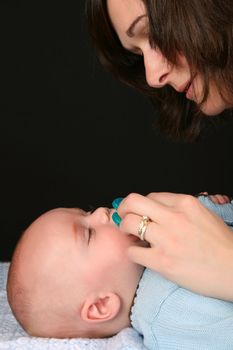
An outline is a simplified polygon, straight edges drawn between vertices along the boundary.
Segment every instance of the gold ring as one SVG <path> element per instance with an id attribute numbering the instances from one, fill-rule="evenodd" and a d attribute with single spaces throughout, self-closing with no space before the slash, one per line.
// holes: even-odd
<path id="1" fill-rule="evenodd" d="M 148 224 L 151 222 L 150 218 L 147 216 L 142 216 L 142 218 L 139 225 L 138 230 L 138 234 L 141 240 L 143 241 L 146 239 L 144 239 Z"/>

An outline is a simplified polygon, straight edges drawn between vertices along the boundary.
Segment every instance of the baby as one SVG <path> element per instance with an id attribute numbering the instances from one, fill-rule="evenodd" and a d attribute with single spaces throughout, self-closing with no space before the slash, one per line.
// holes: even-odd
<path id="1" fill-rule="evenodd" d="M 132 326 L 143 336 L 145 346 L 149 349 L 233 349 L 233 303 L 223 301 L 198 295 L 180 287 L 152 271 L 130 261 L 127 256 L 128 247 L 132 245 L 146 245 L 147 243 L 132 235 L 122 234 L 111 218 L 115 209 L 99 208 L 92 212 L 86 212 L 80 209 L 60 208 L 48 211 L 33 222 L 24 233 L 17 245 L 13 255 L 8 275 L 7 287 L 8 301 L 17 320 L 29 334 L 35 336 L 64 338 L 79 337 L 98 338 L 112 336 L 127 326 Z M 203 204 L 220 215 L 228 225 L 233 223 L 233 204 L 224 196 L 217 195 L 209 197 L 203 196 L 198 197 Z"/>
<path id="2" fill-rule="evenodd" d="M 143 267 L 135 264 L 127 259 L 127 248 L 133 244 L 141 245 L 142 241 L 131 235 L 122 234 L 111 219 L 112 210 L 105 208 L 99 208 L 93 212 L 86 212 L 80 209 L 58 208 L 45 213 L 32 223 L 24 233 L 17 246 L 13 256 L 9 272 L 7 288 L 9 303 L 16 318 L 26 331 L 31 335 L 47 337 L 107 337 L 130 325 L 129 313 L 137 286 L 143 272 Z"/>

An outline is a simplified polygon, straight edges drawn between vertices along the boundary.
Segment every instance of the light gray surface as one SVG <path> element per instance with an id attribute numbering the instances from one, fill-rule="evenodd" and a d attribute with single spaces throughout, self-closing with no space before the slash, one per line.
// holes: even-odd
<path id="1" fill-rule="evenodd" d="M 9 306 L 7 300 L 5 287 L 9 263 L 0 263 L 0 350 L 27 350 L 31 349 L 36 350 L 107 350 L 146 350 L 142 343 L 141 339 L 135 331 L 131 328 L 124 329 L 116 336 L 106 339 L 51 339 L 31 337 L 27 335 L 19 325 L 12 314 Z"/>

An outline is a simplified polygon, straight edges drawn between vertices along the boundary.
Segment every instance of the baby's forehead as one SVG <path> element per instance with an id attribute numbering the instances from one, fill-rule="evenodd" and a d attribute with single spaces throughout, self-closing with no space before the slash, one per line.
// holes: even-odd
<path id="1" fill-rule="evenodd" d="M 86 214 L 84 210 L 77 208 L 56 208 L 50 210 L 43 214 L 36 220 L 32 224 L 29 228 L 29 233 L 34 233 L 34 235 L 45 236 L 54 236 L 54 233 L 60 233 L 66 229 L 72 228 L 73 223 L 79 223 Z"/>
<path id="2" fill-rule="evenodd" d="M 70 213 L 77 213 L 86 214 L 86 213 L 83 209 L 79 208 L 71 207 L 73 208 L 63 207 L 60 207 L 52 209 L 45 213 L 46 214 L 53 214 Z"/>
<path id="3" fill-rule="evenodd" d="M 54 208 L 56 209 L 52 209 L 41 216 L 41 218 L 46 220 L 50 221 L 68 218 L 69 217 L 73 215 L 78 218 L 79 214 L 81 217 L 87 214 L 83 209 L 77 208 Z"/>

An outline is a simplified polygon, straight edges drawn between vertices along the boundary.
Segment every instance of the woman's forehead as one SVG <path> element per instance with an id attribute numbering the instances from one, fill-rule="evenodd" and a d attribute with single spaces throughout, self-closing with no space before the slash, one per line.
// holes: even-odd
<path id="1" fill-rule="evenodd" d="M 117 31 L 126 32 L 131 24 L 134 22 L 137 17 L 143 14 L 145 14 L 145 7 L 142 1 L 140 0 L 108 0 L 107 2 L 109 15 L 111 19 L 112 23 L 114 27 Z"/>

